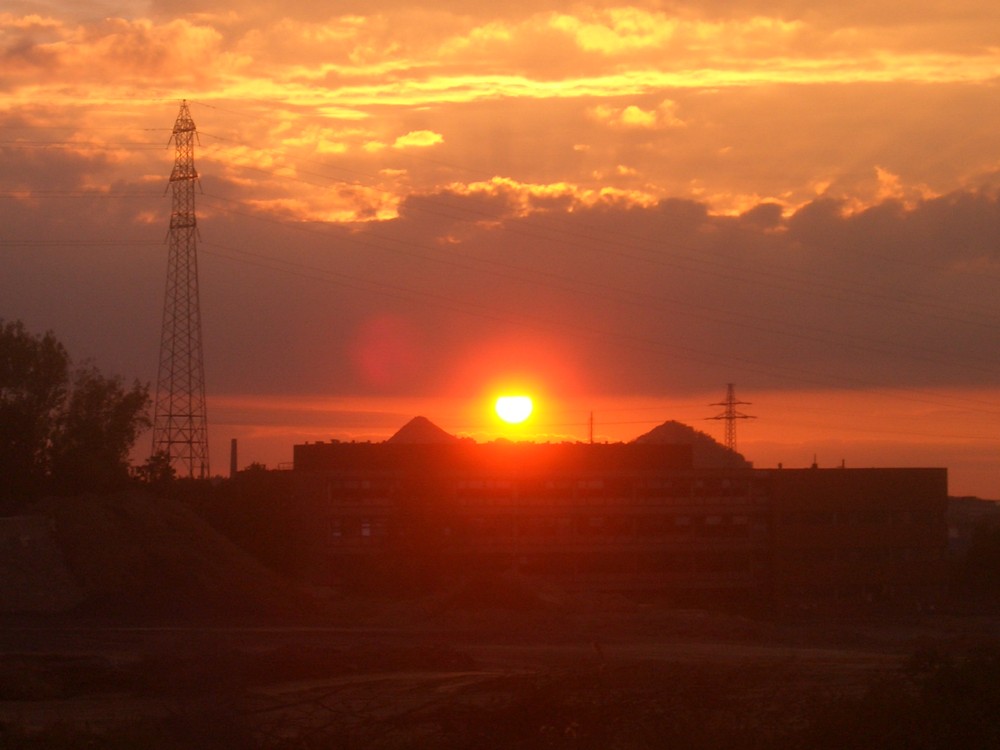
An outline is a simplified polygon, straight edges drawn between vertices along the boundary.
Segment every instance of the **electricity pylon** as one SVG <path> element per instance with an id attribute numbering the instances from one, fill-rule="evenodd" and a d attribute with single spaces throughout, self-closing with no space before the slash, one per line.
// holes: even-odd
<path id="1" fill-rule="evenodd" d="M 730 383 L 727 387 L 726 401 L 710 404 L 714 406 L 722 406 L 726 409 L 721 413 L 708 419 L 725 420 L 725 447 L 737 454 L 736 421 L 740 419 L 752 419 L 757 417 L 741 413 L 735 409 L 737 405 L 749 405 L 750 402 L 737 401 L 735 397 L 734 384 Z"/>
<path id="2" fill-rule="evenodd" d="M 201 322 L 199 304 L 197 258 L 197 226 L 195 210 L 195 187 L 198 177 L 194 164 L 195 125 L 186 102 L 182 102 L 171 136 L 175 146 L 175 162 L 170 178 L 172 193 L 166 290 L 162 322 L 158 375 L 153 427 L 153 454 L 166 453 L 178 476 L 194 478 L 209 477 L 209 462 Z"/>

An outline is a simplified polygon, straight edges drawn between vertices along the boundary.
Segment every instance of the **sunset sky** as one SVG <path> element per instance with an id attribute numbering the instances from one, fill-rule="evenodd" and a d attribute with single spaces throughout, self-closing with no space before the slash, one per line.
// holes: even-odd
<path id="1" fill-rule="evenodd" d="M 994 0 L 645 2 L 290 0 L 5 0 L 0 15 L 0 319 L 22 319 L 32 331 L 53 330 L 78 362 L 90 358 L 104 371 L 155 384 L 169 222 L 170 131 L 184 98 L 197 125 L 199 259 L 212 469 L 227 472 L 229 438 L 240 439 L 241 463 L 289 461 L 293 443 L 332 439 L 383 439 L 418 413 L 456 434 L 488 439 L 500 434 L 541 440 L 586 439 L 591 412 L 597 440 L 628 440 L 671 418 L 723 439 L 723 424 L 712 420 L 730 382 L 755 419 L 739 423 L 739 449 L 757 466 L 946 466 L 952 492 L 1000 499 L 1000 9 Z M 535 395 L 535 412 L 526 425 L 505 431 L 491 414 L 491 397 L 512 387 Z"/>

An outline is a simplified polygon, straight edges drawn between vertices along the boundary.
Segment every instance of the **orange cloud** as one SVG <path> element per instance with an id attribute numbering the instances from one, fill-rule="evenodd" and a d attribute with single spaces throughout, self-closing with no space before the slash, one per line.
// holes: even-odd
<path id="1" fill-rule="evenodd" d="M 276 216 L 279 220 L 298 222 L 349 223 L 390 220 L 398 215 L 399 197 L 390 192 L 377 187 L 367 187 L 356 185 L 345 185 L 335 191 L 297 191 L 293 196 L 243 199 L 244 204 L 259 211 Z M 262 185 L 251 183 L 256 193 L 262 193 Z"/>
<path id="2" fill-rule="evenodd" d="M 453 183 L 447 189 L 458 194 L 471 195 L 478 194 L 501 195 L 515 208 L 517 214 L 522 216 L 556 206 L 563 210 L 571 210 L 574 205 L 580 207 L 591 207 L 599 204 L 649 206 L 656 204 L 657 197 L 643 191 L 618 189 L 613 187 L 585 188 L 565 182 L 546 184 L 526 184 L 510 178 L 495 176 L 489 180 L 465 184 Z"/>
<path id="3" fill-rule="evenodd" d="M 607 105 L 599 105 L 589 109 L 588 114 L 595 120 L 606 123 L 614 127 L 648 129 L 679 127 L 683 127 L 685 123 L 676 114 L 676 103 L 668 100 L 655 109 L 646 110 L 636 105 L 628 105 L 624 107 L 618 107 Z"/>
<path id="4" fill-rule="evenodd" d="M 30 14 L 22 16 L 7 12 L 8 13 L 0 13 L 0 29 L 26 31 L 35 31 L 51 29 L 58 29 L 62 26 L 61 22 L 50 16 L 44 16 L 37 14 Z"/>
<path id="5" fill-rule="evenodd" d="M 593 12 L 584 17 L 560 14 L 552 17 L 551 26 L 572 36 L 581 49 L 611 55 L 638 49 L 660 48 L 668 44 L 676 33 L 681 22 L 677 19 L 635 8 L 617 8 Z"/>
<path id="6" fill-rule="evenodd" d="M 444 139 L 442 135 L 433 131 L 427 130 L 420 130 L 418 131 L 412 131 L 396 139 L 393 144 L 393 148 L 399 149 L 412 148 L 424 148 L 443 143 Z"/>
<path id="7" fill-rule="evenodd" d="M 451 181 L 482 181 L 488 174 L 504 174 L 524 185 L 576 186 L 561 195 L 604 200 L 612 193 L 638 203 L 672 194 L 712 198 L 715 211 L 740 213 L 757 196 L 780 198 L 788 206 L 800 205 L 816 194 L 859 195 L 864 206 L 888 193 L 870 183 L 876 166 L 898 176 L 900 190 L 931 195 L 987 172 L 988 136 L 954 137 L 955 124 L 983 112 L 978 82 L 995 80 L 999 52 L 985 42 L 960 46 L 961 28 L 978 41 L 989 37 L 990 21 L 973 24 L 949 17 L 939 44 L 928 31 L 943 20 L 924 8 L 914 9 L 906 24 L 891 24 L 873 11 L 853 8 L 823 9 L 806 15 L 739 9 L 664 12 L 640 7 L 572 9 L 547 5 L 459 13 L 378 5 L 346 15 L 292 6 L 275 11 L 262 6 L 193 13 L 172 19 L 158 7 L 156 18 L 117 18 L 89 24 L 68 16 L 3 14 L 0 41 L 5 89 L 0 104 L 21 115 L 51 103 L 53 120 L 87 133 L 85 143 L 136 141 L 136 132 L 150 132 L 162 100 L 186 97 L 205 105 L 196 118 L 208 134 L 204 156 L 236 183 L 285 181 L 282 196 L 294 199 L 307 188 L 290 180 L 322 185 L 334 158 L 362 184 L 378 186 L 382 169 L 419 148 L 435 147 L 447 163 L 476 172 L 472 177 L 411 165 L 408 190 L 431 191 Z M 161 169 L 128 145 L 106 160 L 148 174 Z M 956 107 L 929 106 L 927 92 L 940 92 L 954 85 Z M 501 134 L 509 145 L 495 150 L 500 161 L 488 164 L 491 134 Z M 940 158 L 924 159 L 921 151 L 929 141 L 941 144 Z M 884 86 L 898 93 L 890 108 L 883 89 L 867 94 L 864 86 Z M 405 115 L 416 107 L 425 113 L 417 126 Z M 154 101 L 131 107 L 137 90 Z M 523 156 L 536 146 L 544 159 Z M 94 106 L 114 101 L 114 113 Z M 996 130 L 984 121 L 982 134 Z"/>

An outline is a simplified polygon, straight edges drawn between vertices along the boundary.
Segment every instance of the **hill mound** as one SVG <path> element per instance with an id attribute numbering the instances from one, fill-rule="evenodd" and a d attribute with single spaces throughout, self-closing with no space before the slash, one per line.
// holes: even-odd
<path id="1" fill-rule="evenodd" d="M 36 515 L 0 517 L 0 613 L 48 613 L 65 611 L 78 605 L 83 601 L 84 593 L 71 574 L 56 540 L 54 526 L 47 517 Z"/>
<path id="2" fill-rule="evenodd" d="M 234 615 L 268 617 L 278 615 L 307 614 L 315 607 L 311 598 L 268 569 L 209 526 L 203 519 L 178 501 L 135 492 L 112 495 L 45 499 L 36 504 L 17 526 L 34 531 L 21 553 L 0 556 L 0 566 L 17 565 L 30 568 L 30 575 L 18 577 L 21 590 L 12 592 L 0 609 L 7 612 L 78 611 L 119 616 L 185 617 Z M 40 606 L 37 596 L 25 589 L 50 592 Z"/>
<path id="3" fill-rule="evenodd" d="M 640 443 L 678 444 L 692 446 L 692 458 L 694 467 L 701 468 L 752 467 L 751 463 L 745 460 L 741 454 L 731 451 L 708 435 L 680 422 L 669 420 L 636 438 L 633 442 Z"/>
<path id="4" fill-rule="evenodd" d="M 392 444 L 447 444 L 457 442 L 458 438 L 439 427 L 425 417 L 419 416 L 413 418 L 402 427 L 392 436 L 384 442 Z"/>

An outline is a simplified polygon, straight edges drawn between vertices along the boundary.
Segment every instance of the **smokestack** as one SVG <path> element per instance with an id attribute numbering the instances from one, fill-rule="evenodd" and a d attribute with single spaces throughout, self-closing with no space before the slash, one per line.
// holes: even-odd
<path id="1" fill-rule="evenodd" d="M 232 437 L 231 442 L 230 469 L 230 478 L 235 478 L 237 471 L 237 439 Z"/>

